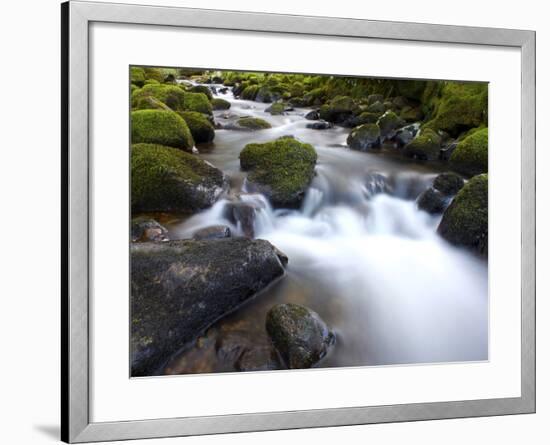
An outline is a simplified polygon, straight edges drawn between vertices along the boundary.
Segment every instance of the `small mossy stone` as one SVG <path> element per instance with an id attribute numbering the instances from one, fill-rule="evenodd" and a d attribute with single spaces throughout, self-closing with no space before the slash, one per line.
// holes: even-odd
<path id="1" fill-rule="evenodd" d="M 464 182 L 463 178 L 456 174 L 451 172 L 446 172 L 438 175 L 434 180 L 433 184 L 433 188 L 439 191 L 445 195 L 450 196 L 454 195 L 464 186 Z"/>
<path id="2" fill-rule="evenodd" d="M 209 115 L 212 115 L 212 106 L 207 96 L 203 93 L 199 93 L 186 92 L 184 95 L 184 102 L 183 111 L 193 111 Z"/>
<path id="3" fill-rule="evenodd" d="M 228 101 L 224 99 L 220 98 L 213 98 L 211 101 L 212 106 L 213 110 L 227 110 L 231 108 L 231 103 Z"/>
<path id="4" fill-rule="evenodd" d="M 197 144 L 213 142 L 215 135 L 215 131 L 214 127 L 206 117 L 201 113 L 193 111 L 186 111 L 177 113 L 185 120 L 190 130 L 194 140 Z"/>
<path id="5" fill-rule="evenodd" d="M 135 85 L 139 87 L 143 86 L 146 79 L 145 76 L 145 71 L 140 67 L 131 67 L 130 70 L 130 82 Z"/>
<path id="6" fill-rule="evenodd" d="M 329 348 L 334 342 L 335 336 L 317 313 L 308 308 L 295 304 L 277 304 L 269 310 L 266 317 L 266 330 L 274 345 L 286 366 L 291 369 L 303 369 L 310 368 L 319 362 L 327 353 Z"/>
<path id="7" fill-rule="evenodd" d="M 133 212 L 170 212 L 174 211 L 189 213 L 211 206 L 227 187 L 227 182 L 222 172 L 193 155 L 174 148 L 153 144 L 133 144 L 131 154 L 131 203 Z"/>
<path id="8" fill-rule="evenodd" d="M 403 126 L 404 122 L 397 115 L 397 114 L 391 111 L 388 111 L 382 115 L 377 122 L 380 129 L 380 133 L 382 137 L 391 137 L 392 134 L 395 134 L 395 130 L 402 126 Z"/>
<path id="9" fill-rule="evenodd" d="M 350 148 L 357 150 L 365 151 L 371 149 L 380 147 L 380 129 L 377 124 L 364 124 L 355 128 L 354 128 L 348 136 L 347 143 Z"/>
<path id="10" fill-rule="evenodd" d="M 249 117 L 243 117 L 237 120 L 237 125 L 246 129 L 253 130 L 259 130 L 272 128 L 270 123 L 264 120 L 259 118 Z"/>
<path id="11" fill-rule="evenodd" d="M 405 146 L 404 153 L 406 156 L 422 160 L 435 160 L 439 158 L 441 145 L 441 137 L 434 131 L 430 129 L 423 129 L 418 136 Z"/>
<path id="12" fill-rule="evenodd" d="M 284 114 L 286 108 L 285 104 L 281 102 L 277 102 L 266 108 L 265 111 L 266 112 L 270 113 L 272 115 L 280 115 Z"/>
<path id="13" fill-rule="evenodd" d="M 337 124 L 342 123 L 350 119 L 359 109 L 359 108 L 355 101 L 350 96 L 336 96 L 327 104 L 323 105 L 320 109 L 320 115 L 321 119 Z"/>
<path id="14" fill-rule="evenodd" d="M 450 205 L 444 213 L 438 228 L 438 233 L 449 242 L 456 245 L 464 246 L 473 250 L 486 258 L 488 254 L 488 174 L 481 174 L 471 179 L 458 193 Z"/>
<path id="15" fill-rule="evenodd" d="M 249 171 L 247 180 L 269 198 L 274 205 L 281 207 L 297 207 L 301 204 L 308 186 L 313 178 L 317 155 L 314 148 L 310 145 L 289 137 L 284 137 L 274 141 L 263 143 L 254 143 L 246 145 L 239 155 L 242 170 Z"/>
<path id="16" fill-rule="evenodd" d="M 488 172 L 488 128 L 482 128 L 472 133 L 460 141 L 452 153 L 450 159 L 450 163 L 453 169 L 468 176 L 473 176 L 477 174 Z"/>
<path id="17" fill-rule="evenodd" d="M 190 152 L 194 146 L 194 141 L 191 133 L 184 119 L 174 112 L 162 110 L 139 110 L 131 112 L 131 138 L 132 144 L 143 143 L 158 144 L 178 148 Z"/>

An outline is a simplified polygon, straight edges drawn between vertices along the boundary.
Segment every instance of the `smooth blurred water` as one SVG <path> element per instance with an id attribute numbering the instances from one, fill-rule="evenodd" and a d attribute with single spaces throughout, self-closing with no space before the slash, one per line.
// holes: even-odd
<path id="1" fill-rule="evenodd" d="M 332 352 L 318 365 L 324 367 L 481 360 L 488 359 L 488 264 L 468 252 L 451 246 L 435 234 L 439 219 L 417 209 L 415 199 L 431 182 L 438 172 L 426 165 L 400 159 L 384 153 L 375 154 L 352 151 L 344 145 L 349 129 L 312 130 L 306 128 L 305 109 L 297 109 L 285 116 L 272 116 L 264 111 L 268 104 L 237 100 L 230 94 L 222 96 L 232 102 L 230 113 L 259 117 L 270 122 L 274 128 L 253 132 L 216 130 L 215 146 L 201 151 L 201 157 L 230 175 L 233 192 L 247 191 L 244 176 L 239 167 L 238 155 L 246 143 L 268 141 L 284 135 L 291 135 L 314 146 L 318 154 L 316 173 L 300 210 L 273 209 L 264 197 L 256 194 L 242 195 L 241 199 L 253 202 L 256 208 L 255 237 L 268 240 L 289 257 L 286 276 L 251 302 L 214 326 L 213 333 L 242 328 L 259 347 L 267 342 L 264 330 L 265 314 L 273 304 L 284 302 L 303 304 L 315 310 L 336 332 L 337 342 Z M 189 237 L 199 228 L 217 224 L 229 225 L 236 235 L 241 230 L 223 217 L 227 200 L 222 199 L 211 208 L 169 228 L 175 238 Z M 189 361 L 214 362 L 220 360 L 211 353 L 183 352 L 171 366 L 172 372 L 195 372 L 197 365 Z M 202 364 L 201 369 L 213 370 L 225 368 L 218 363 Z M 221 112 L 216 112 L 216 120 L 222 121 Z"/>

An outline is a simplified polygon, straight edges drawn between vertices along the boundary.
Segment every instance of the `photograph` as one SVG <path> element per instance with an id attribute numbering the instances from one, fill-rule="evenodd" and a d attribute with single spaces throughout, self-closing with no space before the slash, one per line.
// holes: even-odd
<path id="1" fill-rule="evenodd" d="M 183 67 L 129 66 L 130 188 L 130 376 L 137 377 L 187 374 L 469 362 L 489 361 L 488 320 L 488 99 L 488 82 L 356 77 L 307 73 L 251 72 Z"/>

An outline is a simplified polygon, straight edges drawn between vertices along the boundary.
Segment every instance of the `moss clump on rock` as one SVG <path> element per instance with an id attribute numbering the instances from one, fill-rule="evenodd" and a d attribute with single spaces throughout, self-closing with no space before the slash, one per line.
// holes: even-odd
<path id="1" fill-rule="evenodd" d="M 379 119 L 377 123 L 380 129 L 380 133 L 382 137 L 388 137 L 395 133 L 393 132 L 403 125 L 403 121 L 392 111 L 388 111 L 382 115 Z"/>
<path id="2" fill-rule="evenodd" d="M 151 109 L 173 111 L 168 106 L 158 99 L 153 96 L 143 96 L 136 102 L 136 106 L 135 110 Z"/>
<path id="3" fill-rule="evenodd" d="M 144 67 L 143 69 L 145 74 L 145 78 L 148 80 L 155 80 L 159 82 L 159 83 L 163 82 L 164 78 L 164 73 L 163 75 L 162 69 L 158 68 L 148 67 Z"/>
<path id="4" fill-rule="evenodd" d="M 193 85 L 189 90 L 189 92 L 197 93 L 201 93 L 205 94 L 208 98 L 210 101 L 213 97 L 213 95 L 211 90 L 208 86 L 204 85 Z"/>
<path id="5" fill-rule="evenodd" d="M 438 175 L 434 180 L 433 184 L 433 188 L 441 192 L 447 196 L 454 195 L 464 186 L 464 180 L 458 175 L 454 173 L 450 172 L 446 172 Z"/>
<path id="6" fill-rule="evenodd" d="M 248 117 L 243 117 L 237 120 L 237 125 L 246 129 L 251 130 L 256 130 L 267 129 L 272 128 L 270 123 L 260 118 Z"/>
<path id="7" fill-rule="evenodd" d="M 205 94 L 201 93 L 185 93 L 184 98 L 184 104 L 183 111 L 193 111 L 205 114 L 212 115 L 212 106 L 208 98 Z"/>
<path id="8" fill-rule="evenodd" d="M 370 123 L 354 128 L 348 136 L 347 143 L 351 149 L 365 151 L 374 148 L 379 148 L 380 144 L 380 129 L 377 124 Z"/>
<path id="9" fill-rule="evenodd" d="M 143 86 L 146 79 L 145 76 L 145 71 L 140 67 L 131 67 L 130 70 L 130 82 L 135 85 L 139 87 Z"/>
<path id="10" fill-rule="evenodd" d="M 230 109 L 231 105 L 232 104 L 228 101 L 224 99 L 220 98 L 212 98 L 211 103 L 213 110 L 225 110 Z"/>
<path id="11" fill-rule="evenodd" d="M 214 127 L 203 114 L 198 112 L 192 111 L 186 111 L 177 113 L 185 120 L 190 130 L 194 140 L 197 144 L 204 143 L 208 143 L 213 141 L 215 136 L 215 131 Z"/>
<path id="12" fill-rule="evenodd" d="M 461 133 L 469 129 L 483 125 L 487 125 L 488 107 L 488 87 L 486 83 L 472 82 L 473 83 L 457 82 L 447 82 L 441 89 L 440 95 L 437 96 L 430 101 L 435 105 L 432 113 L 432 119 L 425 125 L 435 130 L 443 130 L 456 137 Z"/>
<path id="13" fill-rule="evenodd" d="M 487 257 L 488 253 L 488 174 L 483 174 L 474 177 L 459 191 L 451 204 L 444 213 L 438 229 L 438 233 L 449 242 L 456 245 L 467 247 L 477 252 L 481 255 Z"/>
<path id="14" fill-rule="evenodd" d="M 227 186 L 226 180 L 222 172 L 203 161 L 197 157 L 174 148 L 151 144 L 133 144 L 131 155 L 131 203 L 133 212 L 145 212 L 168 211 L 191 212 L 211 206 Z"/>
<path id="15" fill-rule="evenodd" d="M 427 128 L 429 129 L 423 129 L 419 135 L 404 148 L 404 154 L 407 156 L 422 160 L 435 160 L 439 158 L 441 145 L 441 138 L 434 130 Z"/>
<path id="16" fill-rule="evenodd" d="M 191 151 L 194 145 L 194 141 L 190 131 L 184 119 L 174 112 L 161 110 L 139 110 L 131 113 L 131 139 L 133 144 L 140 143 L 145 143 L 158 144 L 178 148 L 187 151 Z"/>
<path id="17" fill-rule="evenodd" d="M 284 114 L 286 107 L 285 103 L 280 102 L 276 102 L 278 103 L 274 103 L 266 109 L 264 110 L 272 115 L 280 115 Z"/>
<path id="18" fill-rule="evenodd" d="M 146 98 L 153 97 L 161 101 L 171 109 L 175 111 L 180 111 L 184 110 L 184 106 L 186 94 L 180 87 L 173 85 L 149 84 L 136 91 L 132 94 L 132 108 L 139 109 L 144 107 L 144 103 L 148 102 Z"/>
<path id="19" fill-rule="evenodd" d="M 260 87 L 257 85 L 249 85 L 242 90 L 241 95 L 242 99 L 247 100 L 251 100 L 251 101 L 255 100 L 257 94 Z"/>
<path id="20" fill-rule="evenodd" d="M 466 175 L 471 176 L 482 173 L 488 172 L 488 128 L 482 128 L 472 133 L 460 141 L 450 157 L 451 166 L 457 171 Z"/>
<path id="21" fill-rule="evenodd" d="M 320 117 L 324 120 L 335 123 L 342 123 L 353 116 L 359 109 L 359 107 L 351 97 L 347 96 L 337 96 L 327 104 L 323 105 L 320 109 Z"/>
<path id="22" fill-rule="evenodd" d="M 248 180 L 256 188 L 267 196 L 274 205 L 284 207 L 297 207 L 301 204 L 307 188 L 313 177 L 317 156 L 314 148 L 310 144 L 306 144 L 290 137 L 284 137 L 274 141 L 263 143 L 254 143 L 246 145 L 240 154 L 240 163 L 243 170 L 249 171 Z"/>

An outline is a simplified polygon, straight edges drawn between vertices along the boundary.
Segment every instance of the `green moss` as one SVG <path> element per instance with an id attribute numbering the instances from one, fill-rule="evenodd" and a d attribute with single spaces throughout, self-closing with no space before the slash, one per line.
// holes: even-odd
<path id="1" fill-rule="evenodd" d="M 469 247 L 486 257 L 488 252 L 488 174 L 483 174 L 474 177 L 461 189 L 445 212 L 438 228 L 438 233 L 453 244 Z"/>
<path id="2" fill-rule="evenodd" d="M 284 114 L 284 113 L 286 106 L 284 103 L 279 102 L 275 103 L 274 103 L 265 110 L 265 111 L 270 113 L 272 115 L 280 115 Z"/>
<path id="3" fill-rule="evenodd" d="M 241 97 L 244 100 L 255 100 L 257 94 L 259 89 L 259 85 L 249 85 L 242 90 Z"/>
<path id="4" fill-rule="evenodd" d="M 248 117 L 245 117 L 238 119 L 237 124 L 242 127 L 252 130 L 256 130 L 267 129 L 272 128 L 270 123 L 260 118 Z"/>
<path id="5" fill-rule="evenodd" d="M 150 109 L 163 110 L 172 111 L 168 106 L 158 99 L 152 96 L 144 96 L 136 101 L 136 108 L 132 111 L 143 109 Z"/>
<path id="6" fill-rule="evenodd" d="M 145 78 L 155 80 L 159 82 L 163 82 L 164 78 L 164 75 L 162 69 L 158 68 L 148 67 L 144 67 L 143 69 L 145 73 Z"/>
<path id="7" fill-rule="evenodd" d="M 130 67 L 130 82 L 135 85 L 139 87 L 143 86 L 146 79 L 145 76 L 145 72 L 143 68 L 137 67 Z"/>
<path id="8" fill-rule="evenodd" d="M 131 113 L 131 139 L 133 144 L 140 143 L 146 143 L 159 144 L 182 149 L 188 151 L 192 150 L 194 143 L 191 133 L 186 123 L 182 118 L 172 111 L 156 110 L 139 110 Z"/>
<path id="9" fill-rule="evenodd" d="M 226 110 L 230 108 L 232 104 L 228 101 L 224 99 L 220 98 L 213 98 L 211 101 L 212 106 L 213 110 Z"/>
<path id="10" fill-rule="evenodd" d="M 377 123 L 380 129 L 381 136 L 384 137 L 388 136 L 395 130 L 403 125 L 403 121 L 392 111 L 388 111 L 382 115 L 379 119 Z"/>
<path id="11" fill-rule="evenodd" d="M 255 143 L 246 145 L 240 154 L 240 161 L 242 169 L 250 171 L 247 179 L 259 187 L 262 192 L 267 195 L 275 206 L 295 207 L 299 205 L 313 176 L 317 155 L 313 147 L 309 145 L 288 137 L 265 143 Z"/>
<path id="12" fill-rule="evenodd" d="M 424 115 L 423 114 L 419 107 L 416 107 L 407 106 L 403 107 L 400 113 L 400 118 L 405 121 L 408 122 L 417 122 L 422 120 Z"/>
<path id="13" fill-rule="evenodd" d="M 289 92 L 291 97 L 299 97 L 303 96 L 305 89 L 304 90 L 304 85 L 300 82 L 294 82 L 289 86 L 288 91 Z"/>
<path id="14" fill-rule="evenodd" d="M 134 92 L 135 91 L 140 89 L 139 86 L 136 85 L 132 83 L 130 86 L 130 94 L 131 96 Z"/>
<path id="15" fill-rule="evenodd" d="M 486 173 L 488 169 L 488 128 L 483 128 L 474 132 L 460 141 L 451 156 L 450 161 L 452 168 L 457 171 L 466 175 L 471 176 L 482 173 Z"/>
<path id="16" fill-rule="evenodd" d="M 201 93 L 205 94 L 208 98 L 210 101 L 213 97 L 213 95 L 211 90 L 208 86 L 204 85 L 196 85 L 189 88 L 189 92 L 197 93 Z"/>
<path id="17" fill-rule="evenodd" d="M 133 144 L 131 155 L 131 203 L 133 212 L 176 211 L 190 212 L 207 207 L 212 204 L 224 186 L 224 180 L 222 172 L 209 165 L 197 157 L 177 149 L 153 144 Z"/>
<path id="18" fill-rule="evenodd" d="M 320 105 L 324 103 L 326 99 L 326 92 L 325 88 L 319 87 L 320 88 L 315 88 L 310 91 L 304 95 L 303 100 L 304 98 L 304 105 L 307 106 Z"/>
<path id="19" fill-rule="evenodd" d="M 404 154 L 409 157 L 412 157 L 423 160 L 435 160 L 439 158 L 441 145 L 441 137 L 436 132 L 428 128 L 426 129 L 422 129 L 421 133 L 405 147 Z"/>
<path id="20" fill-rule="evenodd" d="M 369 123 L 376 123 L 380 117 L 380 113 L 374 113 L 366 111 L 364 112 L 363 112 L 359 115 L 355 117 L 354 122 L 355 126 L 357 126 Z"/>
<path id="21" fill-rule="evenodd" d="M 202 93 L 185 93 L 184 98 L 184 104 L 183 111 L 194 111 L 210 115 L 212 114 L 212 106 L 206 95 Z"/>
<path id="22" fill-rule="evenodd" d="M 186 94 L 180 87 L 173 85 L 149 84 L 140 89 L 135 91 L 132 95 L 132 108 L 139 109 L 143 106 L 142 102 L 144 98 L 151 96 L 159 100 L 175 111 L 184 111 L 184 106 Z"/>
<path id="23" fill-rule="evenodd" d="M 349 96 L 337 96 L 327 104 L 323 105 L 320 109 L 320 118 L 335 123 L 343 123 L 357 112 L 359 111 L 359 108 L 355 101 Z"/>
<path id="24" fill-rule="evenodd" d="M 214 127 L 202 113 L 191 111 L 185 111 L 177 113 L 185 120 L 190 130 L 194 140 L 197 144 L 204 143 L 208 143 L 213 141 L 215 136 L 215 131 Z"/>
<path id="25" fill-rule="evenodd" d="M 372 123 L 367 123 L 353 129 L 347 139 L 347 143 L 352 149 L 365 151 L 374 148 L 379 148 L 381 135 L 379 125 Z"/>
<path id="26" fill-rule="evenodd" d="M 442 88 L 439 97 L 431 99 L 434 105 L 431 120 L 425 125 L 435 130 L 443 130 L 456 137 L 461 133 L 469 129 L 483 125 L 487 125 L 488 101 L 488 84 L 482 83 L 446 82 Z"/>

